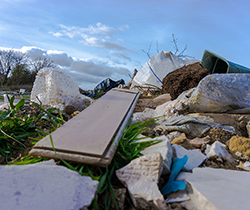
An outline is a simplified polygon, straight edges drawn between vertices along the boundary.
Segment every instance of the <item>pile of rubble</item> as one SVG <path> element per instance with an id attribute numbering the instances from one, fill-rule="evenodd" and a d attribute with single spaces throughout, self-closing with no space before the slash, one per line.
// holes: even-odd
<path id="1" fill-rule="evenodd" d="M 250 204 L 247 194 L 249 194 L 250 148 L 250 101 L 249 88 L 250 74 L 212 74 L 195 61 L 191 64 L 181 68 L 179 64 L 174 67 L 173 71 L 163 77 L 162 89 L 164 93 L 157 97 L 153 96 L 139 99 L 133 113 L 132 122 L 142 122 L 154 118 L 158 119 L 157 124 L 144 132 L 144 141 L 161 140 L 161 142 L 145 149 L 142 156 L 132 161 L 126 166 L 116 171 L 116 176 L 124 186 L 120 189 L 115 189 L 119 208 L 124 209 L 126 191 L 128 192 L 135 209 L 155 209 L 202 210 L 207 209 L 211 210 L 228 209 L 248 209 Z M 57 85 L 50 80 L 40 79 L 34 86 L 31 98 L 38 103 L 43 103 L 63 109 L 68 105 L 72 105 L 76 110 L 80 111 L 93 102 L 89 97 L 80 95 L 73 84 L 69 79 L 62 80 L 54 79 L 67 84 L 66 92 L 63 85 Z M 70 197 L 71 201 L 65 204 L 55 206 L 56 209 L 78 209 L 89 206 L 97 188 L 98 181 L 82 180 L 74 174 L 67 177 L 74 179 L 74 183 L 68 182 L 66 177 L 60 178 L 65 185 L 70 186 L 74 185 L 75 196 Z M 15 188 L 16 182 L 9 184 L 11 191 L 6 192 L 6 199 L 13 194 L 12 199 L 21 199 L 14 202 L 16 207 L 23 202 L 21 198 L 31 193 L 40 193 L 47 189 L 46 186 L 37 185 L 37 179 L 23 192 Z M 43 75 L 50 75 L 50 78 L 58 78 L 60 73 L 52 72 L 48 69 L 41 71 L 40 77 L 48 78 Z M 22 171 L 17 171 L 12 168 L 8 169 L 14 173 L 20 173 L 31 168 L 25 167 Z M 86 192 L 90 192 L 85 201 L 81 200 L 79 195 L 85 196 Z M 35 166 L 35 170 L 39 170 L 42 175 L 42 170 L 48 170 L 40 166 Z M 53 185 L 56 192 L 64 190 Z M 52 175 L 48 182 L 55 182 Z M 193 72 L 197 72 L 196 76 L 192 77 Z M 173 79 L 177 74 L 180 78 Z M 74 92 L 67 92 L 70 88 Z M 53 196 L 51 190 L 49 195 Z M 136 87 L 132 84 L 131 88 Z"/>

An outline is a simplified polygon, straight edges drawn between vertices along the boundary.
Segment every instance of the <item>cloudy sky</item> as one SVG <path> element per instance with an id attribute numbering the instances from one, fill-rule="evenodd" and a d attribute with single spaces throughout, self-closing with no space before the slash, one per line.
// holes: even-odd
<path id="1" fill-rule="evenodd" d="M 157 50 L 175 51 L 172 41 L 172 34 L 176 35 L 180 52 L 188 44 L 185 54 L 201 59 L 205 49 L 212 51 L 228 60 L 250 68 L 250 41 L 249 37 L 250 27 L 250 3 L 246 0 L 233 1 L 228 0 L 131 0 L 6 0 L 0 0 L 0 47 L 18 49 L 26 53 L 32 58 L 48 56 L 74 79 L 78 85 L 85 89 L 93 89 L 99 82 L 108 77 L 115 80 L 122 79 L 129 81 L 128 74 L 133 74 L 134 67 L 138 69 L 149 59 L 141 50 L 147 51 L 151 43 L 150 56 L 157 54 Z"/>

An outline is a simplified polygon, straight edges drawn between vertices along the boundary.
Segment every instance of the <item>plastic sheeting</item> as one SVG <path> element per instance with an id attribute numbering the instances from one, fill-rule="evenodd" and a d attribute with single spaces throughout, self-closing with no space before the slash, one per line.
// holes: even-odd
<path id="1" fill-rule="evenodd" d="M 124 80 L 122 79 L 121 79 L 117 81 L 115 81 L 109 78 L 108 78 L 104 80 L 97 85 L 94 89 L 94 95 L 96 95 L 99 91 L 103 91 L 102 90 L 106 92 L 113 88 L 117 87 L 121 84 L 125 84 Z"/>
<path id="2" fill-rule="evenodd" d="M 131 89 L 135 89 L 135 86 L 139 86 L 148 85 L 146 84 L 154 85 L 160 88 L 162 84 L 162 80 L 166 75 L 172 71 L 192 63 L 197 62 L 197 60 L 187 59 L 183 59 L 179 58 L 169 51 L 161 51 L 160 53 L 156 55 L 151 57 L 149 61 L 144 64 L 140 70 L 136 75 L 132 83 L 131 88 Z"/>

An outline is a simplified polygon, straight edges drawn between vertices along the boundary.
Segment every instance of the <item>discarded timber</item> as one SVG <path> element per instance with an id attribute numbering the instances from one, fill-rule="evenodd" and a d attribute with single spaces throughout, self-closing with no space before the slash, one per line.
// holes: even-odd
<path id="1" fill-rule="evenodd" d="M 59 157 L 67 161 L 96 165 L 106 167 L 111 161 L 115 153 L 117 146 L 125 128 L 128 123 L 140 94 L 140 92 L 123 89 L 114 88 L 81 112 L 52 133 L 51 135 L 57 155 L 55 153 L 52 147 L 49 135 L 44 138 L 37 143 L 30 152 L 30 156 L 38 156 L 48 158 L 59 159 Z"/>

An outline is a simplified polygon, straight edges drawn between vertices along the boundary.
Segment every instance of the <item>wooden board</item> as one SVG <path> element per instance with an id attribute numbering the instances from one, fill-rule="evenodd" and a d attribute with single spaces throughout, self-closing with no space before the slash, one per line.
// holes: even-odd
<path id="1" fill-rule="evenodd" d="M 102 165 L 107 165 L 114 154 L 116 148 L 111 140 L 114 139 L 122 124 L 124 128 L 124 120 L 130 118 L 136 102 L 139 97 L 139 92 L 114 88 L 107 93 L 84 110 L 79 114 L 67 122 L 62 126 L 51 134 L 55 148 L 59 155 L 66 160 L 73 161 L 72 157 L 78 162 Z M 52 158 L 56 158 L 50 142 L 50 137 L 47 136 L 37 143 L 33 148 L 30 153 L 32 155 Z"/>

